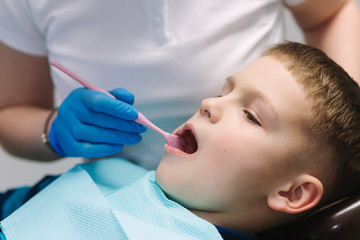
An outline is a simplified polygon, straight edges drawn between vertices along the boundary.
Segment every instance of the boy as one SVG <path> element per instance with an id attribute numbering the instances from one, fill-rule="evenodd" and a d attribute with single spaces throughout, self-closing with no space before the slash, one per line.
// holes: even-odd
<path id="1" fill-rule="evenodd" d="M 117 189 L 119 170 L 113 177 L 109 176 L 115 165 L 99 170 L 106 161 L 92 163 L 78 167 L 61 177 L 8 218 L 2 222 L 2 228 L 8 239 L 120 239 L 220 239 L 227 234 L 234 239 L 252 239 L 252 234 L 296 220 L 313 209 L 346 196 L 357 190 L 359 186 L 360 116 L 360 91 L 356 83 L 337 65 L 318 50 L 298 43 L 284 43 L 271 48 L 260 58 L 250 64 L 238 73 L 228 78 L 219 97 L 206 99 L 201 103 L 200 110 L 182 126 L 175 130 L 175 134 L 182 135 L 187 144 L 185 152 L 165 144 L 165 152 L 156 172 L 150 172 L 138 181 Z M 122 170 L 124 177 L 128 171 L 138 171 L 137 167 L 128 165 L 128 169 Z"/>

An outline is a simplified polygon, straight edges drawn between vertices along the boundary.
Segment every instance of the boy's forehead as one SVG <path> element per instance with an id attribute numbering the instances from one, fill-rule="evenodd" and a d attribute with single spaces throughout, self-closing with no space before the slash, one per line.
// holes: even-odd
<path id="1" fill-rule="evenodd" d="M 287 71 L 283 65 L 278 61 L 274 58 L 269 56 L 264 56 L 258 58 L 251 62 L 242 69 L 238 74 L 260 74 L 263 72 L 273 72 Z"/>
<path id="2" fill-rule="evenodd" d="M 257 59 L 252 62 L 244 67 L 244 68 L 234 75 L 229 77 L 227 80 L 228 84 L 234 84 L 234 81 L 239 82 L 243 84 L 248 84 L 250 85 L 259 83 L 265 82 L 269 79 L 276 78 L 276 82 L 287 81 L 294 81 L 293 77 L 288 70 L 284 67 L 282 63 L 273 58 L 268 56 L 264 56 Z"/>
<path id="3" fill-rule="evenodd" d="M 279 117 L 286 116 L 299 119 L 309 107 L 309 103 L 306 99 L 306 95 L 299 83 L 295 79 L 292 74 L 288 71 L 282 63 L 271 57 L 265 56 L 266 57 L 261 57 L 252 62 L 236 74 L 228 78 L 225 84 L 224 88 L 237 86 L 240 95 L 246 92 L 259 92 L 258 96 L 263 95 L 273 107 L 278 114 Z"/>

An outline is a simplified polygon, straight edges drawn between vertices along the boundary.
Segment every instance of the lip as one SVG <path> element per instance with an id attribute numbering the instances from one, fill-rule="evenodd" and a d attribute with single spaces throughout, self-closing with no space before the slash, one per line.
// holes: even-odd
<path id="1" fill-rule="evenodd" d="M 197 143 L 198 143 L 198 140 L 197 135 L 195 129 L 193 125 L 189 123 L 187 123 L 180 129 L 175 130 L 174 134 L 177 135 L 181 135 L 185 133 L 185 131 L 186 131 L 190 130 L 192 133 Z M 181 150 L 171 146 L 167 144 L 165 144 L 165 151 L 175 155 L 183 156 L 187 156 L 195 154 L 197 151 L 193 153 L 190 154 L 182 151 Z"/>
<path id="2" fill-rule="evenodd" d="M 167 152 L 174 155 L 182 156 L 186 156 L 191 155 L 187 153 L 182 151 L 177 148 L 171 146 L 166 143 L 164 149 Z"/>
<path id="3" fill-rule="evenodd" d="M 183 127 L 174 132 L 175 135 L 180 135 L 184 134 L 185 131 L 190 130 L 194 136 L 197 141 L 197 137 L 196 132 L 192 124 L 188 123 L 185 123 Z"/>

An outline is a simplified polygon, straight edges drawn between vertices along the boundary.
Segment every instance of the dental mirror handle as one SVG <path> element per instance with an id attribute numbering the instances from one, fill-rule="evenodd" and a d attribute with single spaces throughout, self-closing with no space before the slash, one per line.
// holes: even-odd
<path id="1" fill-rule="evenodd" d="M 51 61 L 50 64 L 51 65 L 57 68 L 78 82 L 85 87 L 91 90 L 102 92 L 111 97 L 115 99 L 116 99 L 114 96 L 105 90 L 87 81 L 74 73 L 59 63 L 55 61 Z M 178 136 L 168 133 L 164 131 L 155 125 L 142 114 L 142 113 L 138 112 L 138 117 L 135 121 L 148 127 L 161 134 L 167 141 L 167 142 L 171 142 L 174 135 L 177 139 L 179 137 Z"/>

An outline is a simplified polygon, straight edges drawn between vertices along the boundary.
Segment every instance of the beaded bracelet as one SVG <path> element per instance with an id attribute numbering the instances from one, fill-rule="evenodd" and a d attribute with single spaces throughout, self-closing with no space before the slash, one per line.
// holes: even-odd
<path id="1" fill-rule="evenodd" d="M 57 154 L 50 143 L 48 136 L 48 126 L 52 117 L 57 110 L 59 108 L 55 107 L 57 108 L 53 108 L 47 118 L 45 123 L 43 133 L 41 135 L 41 141 L 48 146 L 51 151 Z"/>

